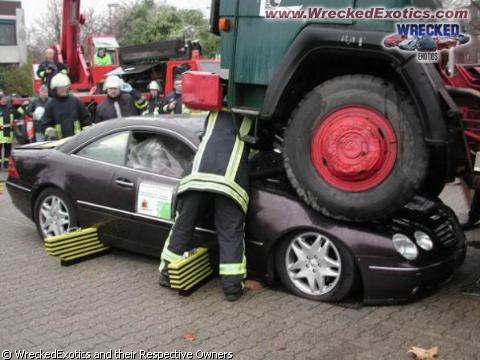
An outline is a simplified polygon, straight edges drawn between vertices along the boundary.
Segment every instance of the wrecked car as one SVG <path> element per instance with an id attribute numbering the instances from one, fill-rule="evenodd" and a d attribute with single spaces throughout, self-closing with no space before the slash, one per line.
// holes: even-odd
<path id="1" fill-rule="evenodd" d="M 416 197 L 391 218 L 380 222 L 354 223 L 331 219 L 312 209 L 301 200 L 289 183 L 283 168 L 279 145 L 273 152 L 260 153 L 252 158 L 250 201 L 246 225 L 246 250 L 248 275 L 271 284 L 279 281 L 294 294 L 310 299 L 324 301 L 340 301 L 357 292 L 367 302 L 378 303 L 407 301 L 424 290 L 442 283 L 452 276 L 465 257 L 465 240 L 455 215 L 442 202 Z M 176 199 L 175 190 L 180 180 L 188 171 L 200 141 L 204 118 L 179 115 L 159 118 L 133 118 L 108 121 L 98 124 L 67 140 L 26 145 L 13 150 L 9 163 L 8 189 L 14 205 L 35 223 L 42 238 L 66 233 L 70 228 L 98 226 L 100 239 L 110 246 L 158 257 L 173 223 Z M 207 213 L 197 225 L 195 238 L 197 246 L 217 247 L 211 213 Z"/>

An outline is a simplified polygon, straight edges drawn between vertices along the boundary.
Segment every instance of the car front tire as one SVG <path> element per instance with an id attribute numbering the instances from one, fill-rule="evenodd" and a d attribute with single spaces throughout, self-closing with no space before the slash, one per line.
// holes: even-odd
<path id="1" fill-rule="evenodd" d="M 276 269 L 283 285 L 293 293 L 301 297 L 318 301 L 330 302 L 343 300 L 354 290 L 356 279 L 356 269 L 354 259 L 346 245 L 331 236 L 314 231 L 304 231 L 289 237 L 280 244 L 276 253 Z"/>

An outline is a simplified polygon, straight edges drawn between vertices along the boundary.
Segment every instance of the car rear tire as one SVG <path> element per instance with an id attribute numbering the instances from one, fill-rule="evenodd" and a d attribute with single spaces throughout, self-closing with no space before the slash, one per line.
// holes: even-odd
<path id="1" fill-rule="evenodd" d="M 279 246 L 276 253 L 276 270 L 284 286 L 298 296 L 313 300 L 327 302 L 340 301 L 346 298 L 355 287 L 356 277 L 356 269 L 354 259 L 347 247 L 343 243 L 328 235 L 322 234 L 316 231 L 303 231 L 285 239 Z"/>
<path id="2" fill-rule="evenodd" d="M 411 100 L 390 82 L 372 76 L 352 75 L 333 79 L 317 87 L 304 98 L 292 115 L 285 135 L 284 164 L 289 180 L 301 198 L 314 209 L 334 218 L 353 221 L 368 221 L 386 217 L 409 201 L 425 181 L 428 164 L 428 151 L 425 143 L 420 119 Z"/>
<path id="3" fill-rule="evenodd" d="M 49 237 L 67 233 L 69 229 L 77 226 L 78 224 L 75 210 L 71 202 L 63 192 L 54 188 L 47 188 L 40 193 L 35 203 L 34 212 L 37 230 L 42 239 Z"/>

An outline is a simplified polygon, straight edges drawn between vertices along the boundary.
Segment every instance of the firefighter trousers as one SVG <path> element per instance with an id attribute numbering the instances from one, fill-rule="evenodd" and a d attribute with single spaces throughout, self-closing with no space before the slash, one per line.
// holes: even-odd
<path id="1" fill-rule="evenodd" d="M 2 167 L 7 168 L 8 162 L 8 160 L 10 156 L 12 145 L 11 143 L 0 143 L 0 151 L 1 163 L 0 167 Z"/>
<path id="2" fill-rule="evenodd" d="M 480 218 L 480 191 L 476 190 L 473 197 L 470 210 L 469 213 L 469 219 L 472 223 L 476 223 Z"/>
<path id="3" fill-rule="evenodd" d="M 243 281 L 246 276 L 246 261 L 244 253 L 244 231 L 245 215 L 241 208 L 230 198 L 223 195 L 206 192 L 188 191 L 179 197 L 176 219 L 162 253 L 162 262 L 161 269 L 165 266 L 165 262 L 172 262 L 177 260 L 187 251 L 195 246 L 192 242 L 197 219 L 213 205 L 214 211 L 215 226 L 217 234 L 220 257 L 220 273 L 223 290 L 226 294 L 240 291 L 243 287 Z"/>

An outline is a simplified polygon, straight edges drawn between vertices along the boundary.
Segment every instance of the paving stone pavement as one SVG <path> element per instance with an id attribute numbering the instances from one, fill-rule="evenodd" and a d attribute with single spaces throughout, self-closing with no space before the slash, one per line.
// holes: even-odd
<path id="1" fill-rule="evenodd" d="M 214 280 L 188 298 L 179 297 L 172 291 L 157 287 L 157 260 L 120 251 L 70 267 L 61 267 L 54 258 L 47 256 L 33 224 L 14 209 L 7 194 L 0 195 L 0 350 L 23 350 L 103 351 L 119 349 L 136 351 L 138 360 L 139 351 L 231 351 L 236 359 L 407 359 L 406 353 L 411 346 L 431 347 L 439 346 L 441 359 L 480 359 L 480 298 L 462 296 L 458 288 L 480 276 L 480 251 L 470 248 L 466 263 L 451 282 L 427 298 L 402 306 L 368 306 L 348 307 L 305 300 L 284 292 L 267 288 L 250 292 L 238 303 L 224 302 L 218 279 Z M 463 216 L 467 210 L 467 202 L 459 186 L 453 185 L 441 197 Z M 194 332 L 194 341 L 186 341 L 181 335 L 188 331 Z"/>

